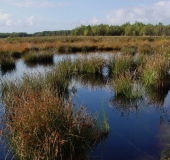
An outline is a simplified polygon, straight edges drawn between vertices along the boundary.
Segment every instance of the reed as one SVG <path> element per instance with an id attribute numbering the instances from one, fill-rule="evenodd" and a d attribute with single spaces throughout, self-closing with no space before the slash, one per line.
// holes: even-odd
<path id="1" fill-rule="evenodd" d="M 119 74 L 124 73 L 128 71 L 134 70 L 136 67 L 136 65 L 134 61 L 134 57 L 129 55 L 119 55 L 121 54 L 117 55 L 113 57 L 110 58 L 109 62 L 109 66 L 110 74 L 111 74 L 115 76 L 119 76 Z"/>
<path id="2" fill-rule="evenodd" d="M 108 133 L 108 127 L 107 129 L 103 126 L 97 125 L 97 117 L 89 113 L 86 108 L 82 107 L 75 109 L 75 108 L 70 97 L 67 101 L 63 96 L 57 94 L 59 93 L 54 94 L 49 86 L 51 84 L 51 80 L 47 79 L 48 76 L 44 76 L 40 75 L 32 77 L 32 76 L 25 75 L 21 81 L 13 81 L 11 82 L 7 81 L 2 83 L 3 97 L 3 101 L 6 109 L 5 120 L 7 124 L 7 128 L 4 131 L 4 135 L 9 141 L 9 146 L 11 150 L 16 156 L 17 159 L 76 159 L 86 159 L 87 155 L 90 150 L 102 137 Z"/>
<path id="3" fill-rule="evenodd" d="M 15 69 L 15 62 L 13 58 L 9 56 L 5 57 L 1 57 L 0 59 L 0 63 L 1 69 L 2 71 L 7 70 Z"/>
<path id="4" fill-rule="evenodd" d="M 28 63 L 53 63 L 53 53 L 52 52 L 40 51 L 38 52 L 33 52 L 27 53 L 24 57 L 25 62 Z"/>
<path id="5" fill-rule="evenodd" d="M 98 75 L 102 74 L 102 70 L 103 66 L 105 63 L 105 59 L 101 56 L 91 56 L 89 57 L 85 56 L 81 56 L 83 57 L 79 57 L 74 61 L 75 67 L 77 71 L 77 72 L 81 73 L 85 73 L 100 74 Z"/>
<path id="6" fill-rule="evenodd" d="M 115 91 L 116 95 L 116 96 L 120 97 L 124 97 L 126 99 L 136 99 L 140 97 L 141 97 L 142 94 L 140 92 L 140 87 L 139 89 L 135 82 L 135 81 L 132 76 L 130 72 L 127 72 L 119 74 L 119 76 L 115 77 L 112 82 L 111 84 L 113 87 Z"/>
<path id="7" fill-rule="evenodd" d="M 142 77 L 141 78 L 145 86 L 150 87 L 154 87 L 158 88 L 166 84 L 167 83 L 168 71 L 168 62 L 167 58 L 163 55 L 155 54 L 157 55 L 148 56 L 146 59 L 146 64 L 143 69 Z"/>

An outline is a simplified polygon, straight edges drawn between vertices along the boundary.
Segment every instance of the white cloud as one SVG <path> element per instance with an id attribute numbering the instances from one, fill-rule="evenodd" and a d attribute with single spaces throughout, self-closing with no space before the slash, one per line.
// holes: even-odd
<path id="1" fill-rule="evenodd" d="M 19 0 L 7 0 L 9 1 L 11 5 L 18 7 L 22 7 L 33 8 L 46 8 L 60 6 L 67 6 L 71 4 L 69 3 L 56 3 L 45 0 L 21 0 L 23 1 Z"/>
<path id="2" fill-rule="evenodd" d="M 36 25 L 35 24 L 35 17 L 33 16 L 29 16 L 31 17 L 26 18 L 25 23 L 30 26 Z"/>
<path id="3" fill-rule="evenodd" d="M 102 22 L 101 20 L 95 17 L 93 17 L 93 18 L 88 20 L 86 19 L 82 20 L 81 23 L 82 24 L 86 25 L 90 24 L 93 25 L 98 24 Z"/>
<path id="4" fill-rule="evenodd" d="M 147 5 L 141 5 L 136 7 L 126 8 L 122 8 L 111 11 L 107 13 L 106 18 L 106 23 L 113 24 L 121 24 L 129 21 L 129 22 L 133 23 L 136 21 L 137 21 L 145 23 L 155 23 L 162 22 L 166 24 L 169 23 L 170 15 L 170 8 L 169 10 L 170 5 L 170 1 L 169 0 L 164 1 L 166 0 L 152 4 L 154 5 L 145 6 Z"/>
<path id="5" fill-rule="evenodd" d="M 3 28 L 8 27 L 18 27 L 27 26 L 31 26 L 35 25 L 35 23 L 36 21 L 34 16 L 31 16 L 27 18 L 20 20 L 22 19 L 17 19 L 14 15 L 6 13 L 5 13 L 2 11 L 0 11 L 0 27 L 5 27 Z"/>
<path id="6" fill-rule="evenodd" d="M 13 20 L 14 16 L 11 14 L 5 13 L 2 11 L 0 11 L 0 24 L 1 28 L 3 26 L 8 26 L 12 25 Z"/>

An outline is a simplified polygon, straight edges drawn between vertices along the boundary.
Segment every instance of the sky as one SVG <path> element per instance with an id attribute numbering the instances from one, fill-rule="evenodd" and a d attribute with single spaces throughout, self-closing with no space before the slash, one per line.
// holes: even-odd
<path id="1" fill-rule="evenodd" d="M 82 25 L 96 25 L 101 24 L 117 25 L 121 25 L 127 22 L 133 23 L 136 21 L 144 23 L 158 24 L 160 22 L 165 25 L 170 24 L 170 0 L 108 0 L 0 0 L 0 33 L 9 32 L 24 32 L 31 33 L 44 31 L 63 30 L 69 30 Z"/>

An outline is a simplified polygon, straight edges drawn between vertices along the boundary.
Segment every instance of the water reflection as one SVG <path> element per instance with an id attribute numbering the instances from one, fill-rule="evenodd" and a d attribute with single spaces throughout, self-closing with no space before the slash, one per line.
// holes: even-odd
<path id="1" fill-rule="evenodd" d="M 147 103 L 146 102 L 144 98 L 143 100 L 143 97 L 135 99 L 130 100 L 128 99 L 124 99 L 123 97 L 115 95 L 115 96 L 112 97 L 108 102 L 112 109 L 114 110 L 118 110 L 121 114 L 121 116 L 124 116 L 126 113 L 127 115 L 131 112 L 134 113 L 138 113 L 141 108 L 143 109 L 148 107 Z"/>
<path id="2" fill-rule="evenodd" d="M 108 83 L 109 81 L 109 77 L 106 77 L 102 75 L 90 74 L 74 74 L 72 78 L 72 80 L 76 82 L 77 83 L 78 83 L 82 86 L 93 89 L 96 87 L 104 88 Z"/>

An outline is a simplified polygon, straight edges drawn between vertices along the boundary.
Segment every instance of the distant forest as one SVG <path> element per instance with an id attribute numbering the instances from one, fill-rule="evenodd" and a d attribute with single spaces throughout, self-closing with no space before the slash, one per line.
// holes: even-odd
<path id="1" fill-rule="evenodd" d="M 165 35 L 166 36 L 170 36 L 170 24 L 168 25 L 164 25 L 161 23 L 155 24 L 157 25 L 149 24 L 144 24 L 140 22 L 136 22 L 133 24 L 131 24 L 128 22 L 124 24 L 119 26 L 117 25 L 107 25 L 103 24 L 97 25 L 86 25 L 88 26 L 82 25 L 72 30 L 68 30 L 48 31 L 38 32 L 31 34 L 30 34 L 23 32 L 4 33 L 0 33 L 0 38 L 15 37 L 25 37 L 44 36 L 161 36 Z"/>

